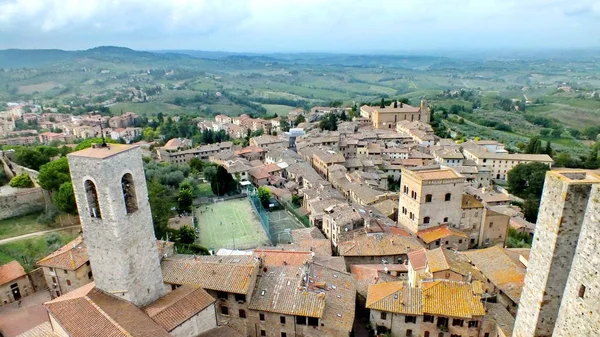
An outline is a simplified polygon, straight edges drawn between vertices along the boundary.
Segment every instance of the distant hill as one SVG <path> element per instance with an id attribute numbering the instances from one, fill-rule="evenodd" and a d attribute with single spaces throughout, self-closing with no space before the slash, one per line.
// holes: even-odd
<path id="1" fill-rule="evenodd" d="M 68 51 L 53 49 L 14 49 L 0 50 L 0 68 L 33 68 L 65 62 L 74 61 L 78 59 L 94 59 L 106 61 L 123 61 L 127 62 L 142 61 L 152 61 L 190 59 L 194 58 L 188 55 L 172 53 L 156 53 L 144 51 L 137 51 L 129 48 L 110 46 L 102 46 L 80 51 Z"/>

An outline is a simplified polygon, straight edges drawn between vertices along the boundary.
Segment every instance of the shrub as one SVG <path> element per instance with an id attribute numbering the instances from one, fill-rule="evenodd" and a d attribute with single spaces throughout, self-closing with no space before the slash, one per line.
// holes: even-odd
<path id="1" fill-rule="evenodd" d="M 34 186 L 33 182 L 29 176 L 25 173 L 24 173 L 14 177 L 9 183 L 11 187 L 20 188 L 30 188 Z"/>

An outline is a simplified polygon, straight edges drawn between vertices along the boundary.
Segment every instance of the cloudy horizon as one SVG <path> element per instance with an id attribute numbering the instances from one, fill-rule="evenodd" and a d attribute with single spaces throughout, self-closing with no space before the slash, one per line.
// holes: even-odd
<path id="1" fill-rule="evenodd" d="M 140 50 L 205 50 L 239 52 L 342 52 L 346 53 L 387 51 L 398 52 L 449 50 L 538 49 L 595 48 L 600 47 L 600 3 L 593 0 L 445 0 L 286 0 L 171 0 L 0 0 L 0 49 L 17 48 L 27 49 L 50 48 L 54 49 L 79 50 L 105 45 L 122 46 Z"/>

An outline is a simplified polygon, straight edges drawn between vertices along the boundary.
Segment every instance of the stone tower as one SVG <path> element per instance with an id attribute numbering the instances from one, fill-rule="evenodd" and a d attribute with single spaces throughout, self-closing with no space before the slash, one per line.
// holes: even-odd
<path id="1" fill-rule="evenodd" d="M 429 124 L 431 116 L 430 115 L 430 110 L 427 105 L 427 103 L 425 99 L 423 99 L 421 100 L 420 109 L 420 116 L 421 116 L 420 120 L 421 122 Z"/>
<path id="2" fill-rule="evenodd" d="M 75 196 L 91 265 L 93 270 L 96 287 L 105 292 L 124 299 L 138 306 L 143 306 L 150 303 L 165 294 L 156 241 L 154 234 L 140 149 L 136 146 L 110 144 L 105 147 L 97 146 L 69 154 L 68 159 Z"/>
<path id="3" fill-rule="evenodd" d="M 597 253 L 600 243 L 600 175 L 587 171 L 551 171 L 547 173 L 524 287 L 520 300 L 513 336 L 517 337 L 576 336 L 597 336 L 600 332 L 600 277 L 597 273 L 600 269 L 600 258 Z"/>

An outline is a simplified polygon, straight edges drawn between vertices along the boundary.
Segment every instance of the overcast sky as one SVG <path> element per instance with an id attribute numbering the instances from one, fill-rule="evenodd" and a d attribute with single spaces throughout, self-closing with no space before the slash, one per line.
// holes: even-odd
<path id="1" fill-rule="evenodd" d="M 146 50 L 171 49 L 186 49 L 255 52 L 357 52 L 447 50 L 567 48 L 600 47 L 600 0 L 0 0 L 0 48 L 40 48 L 85 49 L 102 45 L 114 45 Z"/>

